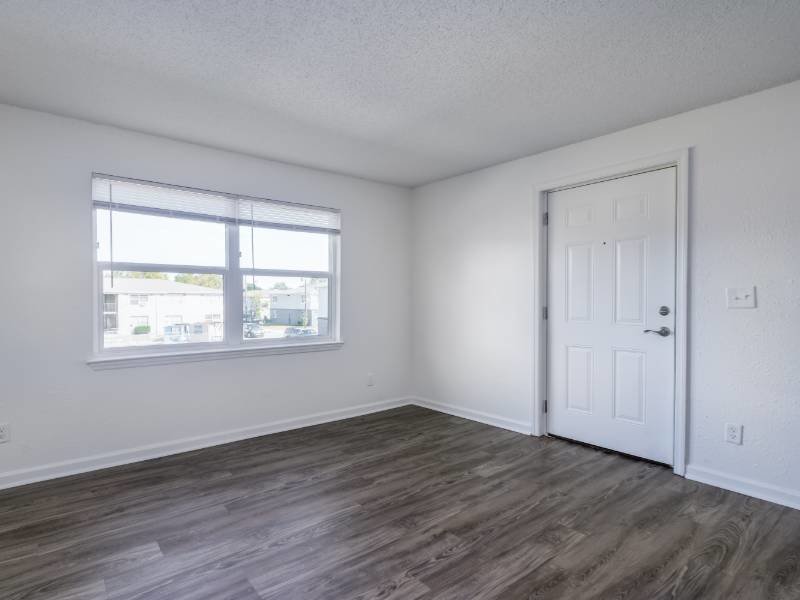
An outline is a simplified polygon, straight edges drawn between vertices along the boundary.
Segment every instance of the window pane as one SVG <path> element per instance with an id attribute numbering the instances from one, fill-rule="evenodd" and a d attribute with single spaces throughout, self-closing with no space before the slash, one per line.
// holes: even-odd
<path id="1" fill-rule="evenodd" d="M 219 275 L 152 272 L 114 272 L 113 285 L 110 271 L 103 271 L 103 339 L 105 348 L 178 344 L 185 343 L 217 342 L 223 340 L 223 277 Z"/>
<path id="2" fill-rule="evenodd" d="M 245 275 L 243 279 L 244 301 L 243 326 L 243 336 L 245 340 L 291 338 L 304 338 L 310 336 L 329 336 L 328 278 L 278 277 L 265 277 Z"/>
<path id="3" fill-rule="evenodd" d="M 157 264 L 188 265 L 222 267 L 226 266 L 226 235 L 224 223 L 210 222 L 113 211 L 113 260 L 117 262 L 133 262 Z M 112 229 L 108 210 L 96 209 L 97 253 L 99 261 L 111 261 Z"/>
<path id="4" fill-rule="evenodd" d="M 240 237 L 241 263 L 242 268 L 318 271 L 329 271 L 329 234 L 313 233 L 244 226 L 240 226 Z"/>

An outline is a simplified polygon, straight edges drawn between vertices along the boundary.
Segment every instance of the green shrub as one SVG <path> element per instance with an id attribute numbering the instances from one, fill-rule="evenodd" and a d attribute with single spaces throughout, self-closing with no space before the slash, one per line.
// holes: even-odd
<path id="1" fill-rule="evenodd" d="M 134 335 L 146 334 L 150 334 L 151 329 L 149 325 L 139 325 L 134 327 L 133 332 Z"/>

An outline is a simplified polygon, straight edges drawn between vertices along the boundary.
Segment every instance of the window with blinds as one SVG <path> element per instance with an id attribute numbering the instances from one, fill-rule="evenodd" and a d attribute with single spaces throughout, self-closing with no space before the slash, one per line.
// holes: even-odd
<path id="1" fill-rule="evenodd" d="M 98 174 L 92 177 L 92 201 L 95 220 L 97 324 L 96 354 L 180 353 L 216 348 L 252 348 L 321 343 L 338 340 L 338 252 L 341 224 L 339 211 L 328 208 L 196 189 Z"/>

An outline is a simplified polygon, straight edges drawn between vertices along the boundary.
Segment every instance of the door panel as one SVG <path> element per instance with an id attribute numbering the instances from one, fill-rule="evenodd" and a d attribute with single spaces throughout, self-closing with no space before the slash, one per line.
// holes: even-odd
<path id="1" fill-rule="evenodd" d="M 674 335 L 663 337 L 643 330 L 667 327 L 674 332 L 676 168 L 669 168 L 551 193 L 548 198 L 550 216 L 548 282 L 550 315 L 548 325 L 548 432 L 661 462 L 673 464 Z M 662 305 L 670 309 L 666 316 L 658 312 Z"/>
<path id="2" fill-rule="evenodd" d="M 567 288 L 566 297 L 567 301 L 568 321 L 591 321 L 593 310 L 593 267 L 594 261 L 592 244 L 576 244 L 567 247 Z"/>
<path id="3" fill-rule="evenodd" d="M 592 413 L 593 366 L 593 352 L 591 348 L 579 347 L 567 347 L 567 405 L 569 409 L 588 413 Z"/>
<path id="4" fill-rule="evenodd" d="M 630 240 L 618 240 L 615 244 L 614 279 L 615 283 L 614 296 L 615 319 L 618 324 L 637 325 L 643 325 L 646 300 L 646 282 L 645 273 L 646 239 L 634 239 Z"/>
<path id="5" fill-rule="evenodd" d="M 614 418 L 641 424 L 645 424 L 646 388 L 645 382 L 646 362 L 646 353 L 639 351 L 613 349 L 613 377 L 612 384 L 614 404 Z"/>

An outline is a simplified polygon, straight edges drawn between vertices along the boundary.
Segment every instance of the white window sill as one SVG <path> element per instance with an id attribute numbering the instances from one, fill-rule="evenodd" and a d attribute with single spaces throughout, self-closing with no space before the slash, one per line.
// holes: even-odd
<path id="1" fill-rule="evenodd" d="M 264 346 L 219 348 L 211 350 L 199 350 L 182 352 L 154 353 L 133 355 L 97 356 L 91 358 L 86 362 L 93 370 L 103 370 L 180 363 L 260 356 L 267 355 L 311 352 L 335 350 L 343 346 L 344 341 L 327 341 L 325 342 L 310 342 Z"/>

